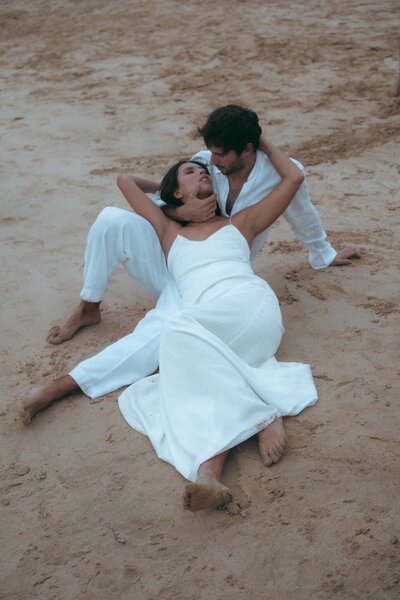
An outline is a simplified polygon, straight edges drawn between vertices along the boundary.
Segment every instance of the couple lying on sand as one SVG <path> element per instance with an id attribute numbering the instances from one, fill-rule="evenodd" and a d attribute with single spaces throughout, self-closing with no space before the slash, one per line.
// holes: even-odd
<path id="1" fill-rule="evenodd" d="M 100 322 L 100 305 L 113 272 L 120 264 L 147 290 L 160 296 L 157 303 L 131 333 L 75 367 L 68 375 L 32 390 L 21 410 L 27 424 L 38 411 L 77 389 L 94 399 L 129 384 L 118 400 L 121 412 L 131 426 L 149 437 L 159 457 L 173 465 L 190 482 L 186 485 L 183 498 L 185 508 L 193 511 L 223 505 L 231 499 L 231 492 L 222 482 L 222 469 L 230 449 L 254 435 L 258 435 L 260 454 L 265 465 L 276 463 L 284 452 L 285 436 L 282 417 L 296 414 L 317 401 L 317 395 L 309 366 L 301 363 L 280 363 L 274 358 L 284 332 L 277 297 L 266 282 L 253 273 L 252 263 L 273 222 L 283 213 L 308 251 L 311 267 L 318 269 L 333 265 L 346 265 L 359 256 L 357 250 L 347 247 L 337 253 L 327 240 L 318 215 L 309 198 L 301 166 L 263 138 L 257 114 L 234 104 L 214 110 L 199 131 L 208 149 L 174 165 L 159 184 L 139 177 L 119 175 L 117 183 L 134 212 L 113 208 L 104 208 L 89 232 L 81 302 L 65 325 L 51 329 L 48 339 L 51 343 L 60 343 L 72 337 L 82 327 Z M 148 193 L 157 194 L 158 199 L 150 200 Z"/>

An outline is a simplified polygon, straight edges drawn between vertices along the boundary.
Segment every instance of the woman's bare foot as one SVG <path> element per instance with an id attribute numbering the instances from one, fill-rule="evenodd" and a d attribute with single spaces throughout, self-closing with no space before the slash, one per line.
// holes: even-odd
<path id="1" fill-rule="evenodd" d="M 266 466 L 270 466 L 279 461 L 284 452 L 286 440 L 286 437 L 283 425 L 283 421 L 281 417 L 273 422 L 267 427 L 258 433 L 259 448 L 262 459 Z"/>
<path id="2" fill-rule="evenodd" d="M 100 302 L 93 303 L 82 300 L 78 306 L 74 310 L 72 314 L 65 324 L 61 326 L 57 325 L 51 328 L 46 339 L 50 344 L 59 344 L 72 338 L 79 329 L 86 326 L 96 325 L 101 321 Z"/>
<path id="3" fill-rule="evenodd" d="M 188 510 L 192 511 L 196 511 L 209 508 L 215 508 L 224 505 L 232 500 L 232 495 L 229 489 L 222 483 L 221 478 L 223 467 L 229 451 L 224 452 L 215 456 L 201 464 L 198 470 L 196 483 L 191 483 L 186 485 L 183 497 L 183 507 Z"/>
<path id="4" fill-rule="evenodd" d="M 41 411 L 54 401 L 72 392 L 80 389 L 76 382 L 68 375 L 49 383 L 41 386 L 34 386 L 20 406 L 19 415 L 22 421 L 26 425 L 28 425 L 37 412 Z"/>
<path id="5" fill-rule="evenodd" d="M 183 499 L 183 506 L 184 508 L 193 512 L 198 510 L 214 508 L 221 506 L 228 503 L 232 500 L 232 494 L 230 490 L 220 482 L 212 478 L 204 478 L 204 480 L 198 480 L 194 483 L 186 484 Z"/>

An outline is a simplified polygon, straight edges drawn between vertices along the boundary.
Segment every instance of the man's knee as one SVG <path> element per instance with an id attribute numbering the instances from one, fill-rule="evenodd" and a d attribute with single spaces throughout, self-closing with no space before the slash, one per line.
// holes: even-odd
<path id="1" fill-rule="evenodd" d="M 109 227 L 115 225 L 121 225 L 125 223 L 129 218 L 133 214 L 129 211 L 115 207 L 105 207 L 99 214 L 94 222 L 92 227 L 102 228 Z"/>
<path id="2" fill-rule="evenodd" d="M 105 207 L 99 214 L 90 229 L 91 234 L 96 234 L 110 232 L 120 232 L 124 230 L 127 227 L 143 230 L 142 229 L 149 225 L 146 220 L 131 211 L 115 207 Z"/>

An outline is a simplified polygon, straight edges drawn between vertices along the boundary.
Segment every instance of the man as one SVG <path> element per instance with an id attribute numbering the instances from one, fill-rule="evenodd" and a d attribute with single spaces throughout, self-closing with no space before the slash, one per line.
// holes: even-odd
<path id="1" fill-rule="evenodd" d="M 64 326 L 51 329 L 48 338 L 50 343 L 60 343 L 72 337 L 82 327 L 100 322 L 100 303 L 106 292 L 108 283 L 117 266 L 121 264 L 148 291 L 159 294 L 157 305 L 139 323 L 132 333 L 112 344 L 96 355 L 82 362 L 66 376 L 34 391 L 23 407 L 23 416 L 26 421 L 52 401 L 80 388 L 89 397 L 96 398 L 153 373 L 158 368 L 158 344 L 163 323 L 167 317 L 180 308 L 179 294 L 168 273 L 164 255 L 155 232 L 149 223 L 134 213 L 120 209 L 108 207 L 102 211 L 90 230 L 85 257 L 84 285 L 81 294 L 81 302 Z M 257 202 L 267 195 L 279 182 L 279 176 L 262 150 L 261 129 L 255 112 L 235 105 L 229 105 L 213 111 L 200 131 L 209 150 L 198 152 L 193 158 L 200 159 L 209 164 L 214 187 L 222 214 L 229 215 Z M 297 236 L 308 250 L 310 265 L 317 270 L 332 265 L 346 265 L 359 256 L 357 250 L 348 247 L 337 253 L 328 241 L 318 215 L 309 198 L 305 182 L 284 214 Z M 201 221 L 216 211 L 215 197 L 204 200 L 195 199 L 183 206 L 165 208 L 168 216 L 180 221 Z M 158 191 L 158 183 L 140 178 L 134 179 L 146 194 Z M 254 242 L 251 251 L 252 261 L 268 234 L 266 230 Z M 275 460 L 271 449 L 271 464 Z"/>

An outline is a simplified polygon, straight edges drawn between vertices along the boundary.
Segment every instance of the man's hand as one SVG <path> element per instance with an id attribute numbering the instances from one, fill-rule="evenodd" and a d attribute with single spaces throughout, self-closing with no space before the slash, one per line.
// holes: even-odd
<path id="1" fill-rule="evenodd" d="M 334 260 L 330 264 L 329 266 L 340 266 L 352 264 L 352 259 L 358 259 L 362 257 L 360 253 L 355 247 L 347 246 L 340 250 L 337 254 Z"/>
<path id="2" fill-rule="evenodd" d="M 206 198 L 200 199 L 195 196 L 188 198 L 183 206 L 179 207 L 179 211 L 183 221 L 202 222 L 206 221 L 215 215 L 217 204 L 216 194 L 214 193 Z"/>
<path id="3" fill-rule="evenodd" d="M 178 222 L 202 222 L 206 221 L 215 215 L 217 205 L 216 196 L 214 193 L 205 199 L 200 199 L 194 196 L 190 198 L 181 206 L 164 205 L 162 209 L 167 217 Z"/>

